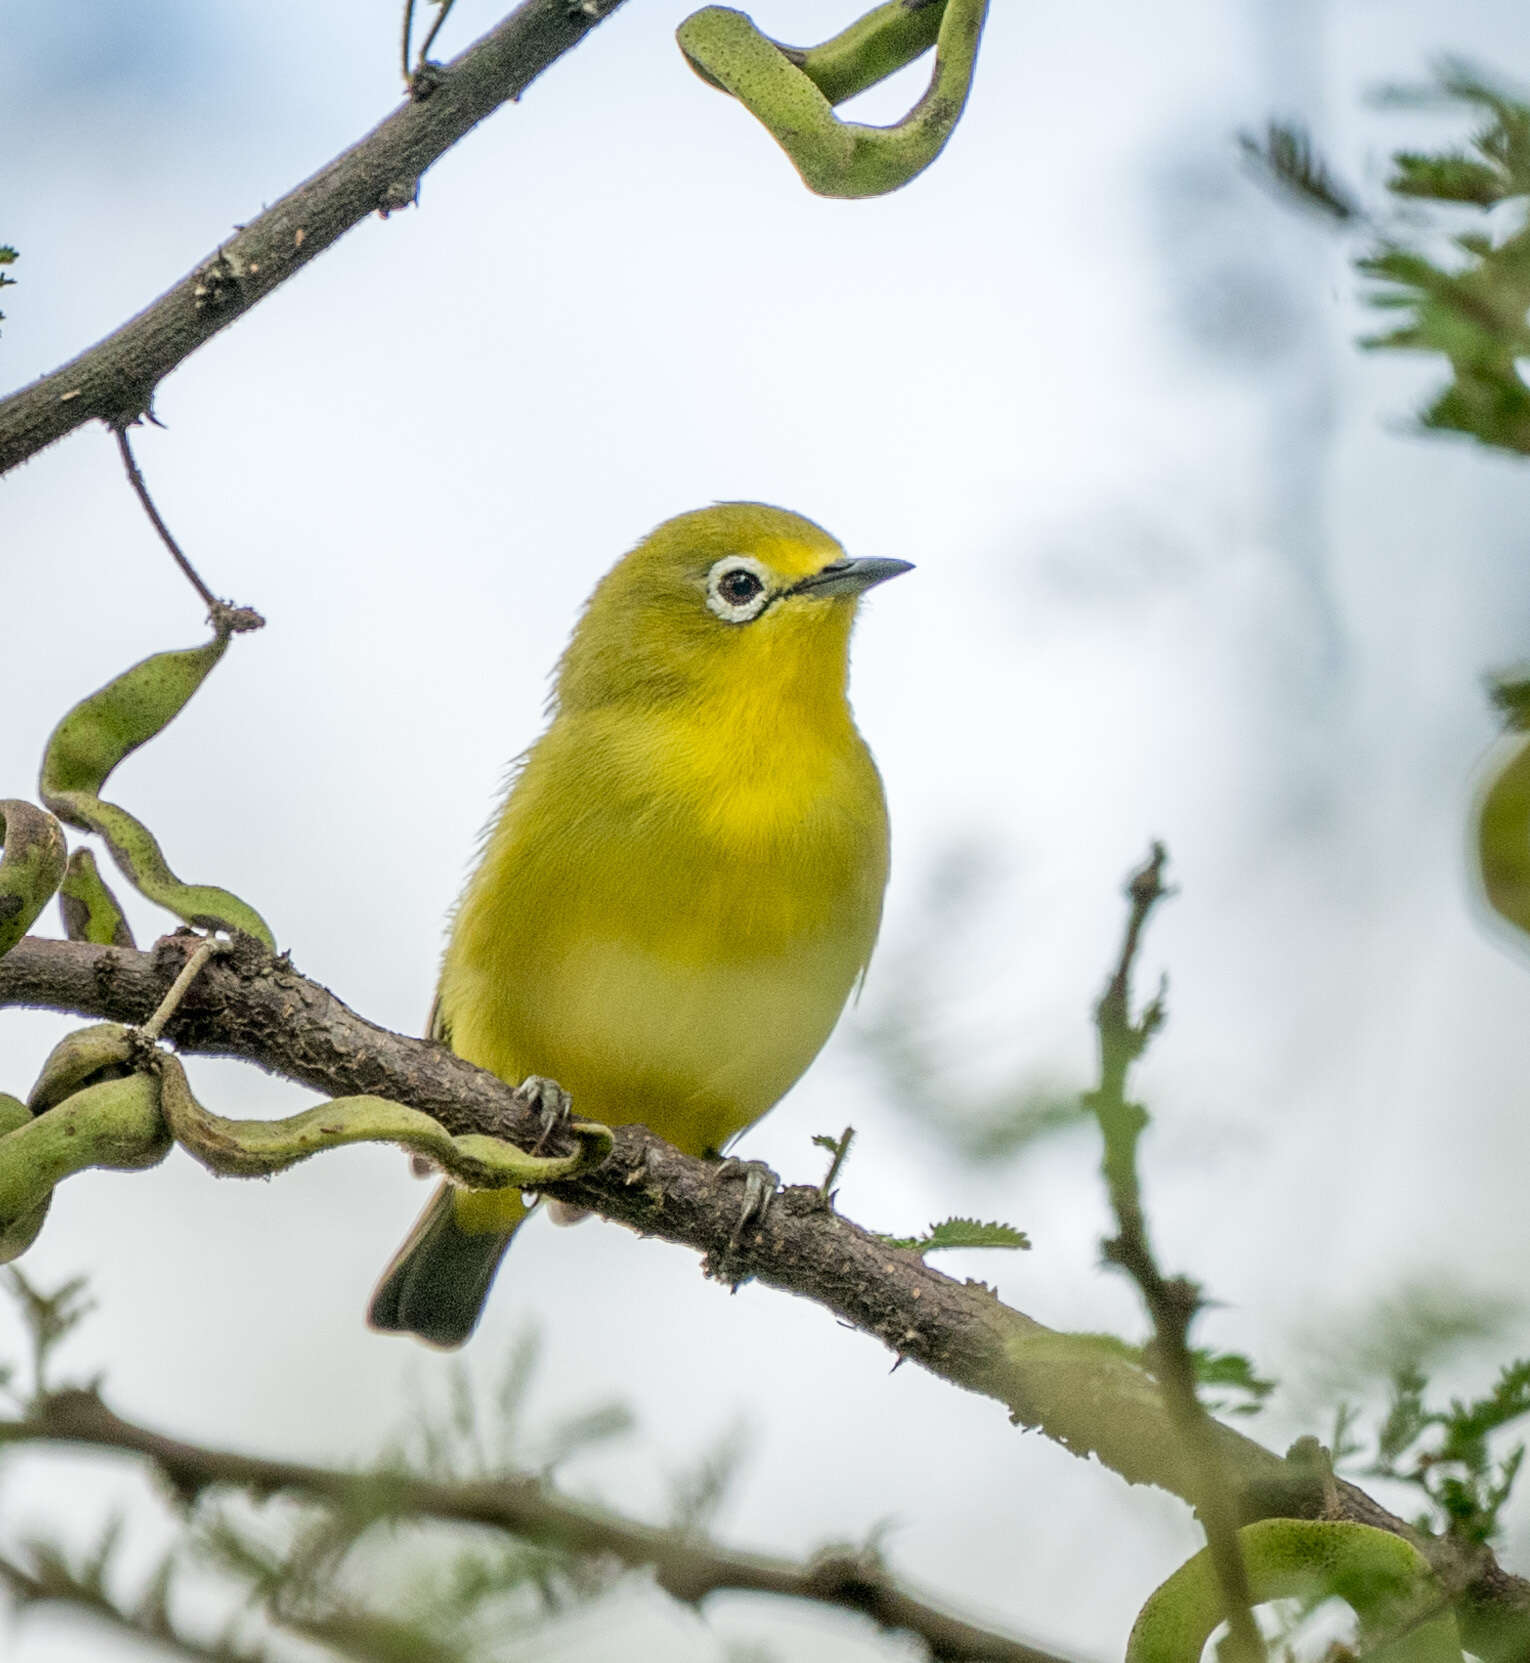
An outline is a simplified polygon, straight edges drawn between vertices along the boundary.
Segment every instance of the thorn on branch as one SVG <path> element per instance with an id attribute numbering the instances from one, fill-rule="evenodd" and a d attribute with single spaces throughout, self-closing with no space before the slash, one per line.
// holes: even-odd
<path id="1" fill-rule="evenodd" d="M 393 214 L 418 205 L 421 180 L 417 177 L 398 179 L 389 182 L 384 188 L 378 200 L 377 211 L 384 220 Z"/>
<path id="2" fill-rule="evenodd" d="M 193 302 L 197 312 L 211 312 L 220 310 L 237 300 L 241 291 L 240 277 L 237 266 L 221 248 L 214 259 L 196 272 L 192 293 Z"/>

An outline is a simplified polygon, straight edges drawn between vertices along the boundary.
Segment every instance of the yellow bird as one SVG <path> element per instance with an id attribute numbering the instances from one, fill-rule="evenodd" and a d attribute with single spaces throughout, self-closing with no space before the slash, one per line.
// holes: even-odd
<path id="1" fill-rule="evenodd" d="M 457 1053 L 513 1083 L 526 1077 L 555 1106 L 559 1082 L 581 1116 L 610 1124 L 639 1122 L 690 1155 L 716 1155 L 779 1100 L 819 1052 L 867 963 L 878 931 L 888 867 L 888 825 L 880 777 L 846 702 L 849 638 L 859 596 L 910 567 L 904 560 L 854 558 L 812 521 L 769 505 L 727 502 L 666 521 L 616 564 L 596 588 L 558 666 L 547 731 L 525 756 L 451 922 L 431 1030 Z M 470 1191 L 442 1185 L 380 1283 L 369 1311 L 373 1326 L 454 1347 L 471 1334 L 504 1251 L 528 1210 L 518 1190 Z"/>

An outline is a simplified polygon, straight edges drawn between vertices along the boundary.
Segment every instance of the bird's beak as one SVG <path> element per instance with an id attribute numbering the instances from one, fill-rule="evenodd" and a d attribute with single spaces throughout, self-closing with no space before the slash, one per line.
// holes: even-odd
<path id="1" fill-rule="evenodd" d="M 838 559 L 794 585 L 789 593 L 827 597 L 845 595 L 857 596 L 873 586 L 913 569 L 912 563 L 898 559 L 869 557 Z"/>

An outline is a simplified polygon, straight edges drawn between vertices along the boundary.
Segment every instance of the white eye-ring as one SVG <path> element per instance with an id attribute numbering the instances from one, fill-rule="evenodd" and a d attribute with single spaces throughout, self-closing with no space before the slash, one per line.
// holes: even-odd
<path id="1" fill-rule="evenodd" d="M 728 555 L 715 562 L 708 572 L 706 583 L 707 605 L 716 616 L 729 623 L 745 623 L 757 617 L 771 601 L 768 569 L 759 561 L 745 555 Z"/>

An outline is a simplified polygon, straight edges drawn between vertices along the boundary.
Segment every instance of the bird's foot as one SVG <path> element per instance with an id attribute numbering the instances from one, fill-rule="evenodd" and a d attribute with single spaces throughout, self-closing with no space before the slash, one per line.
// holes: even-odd
<path id="1" fill-rule="evenodd" d="M 554 1133 L 566 1130 L 572 1117 L 572 1096 L 555 1081 L 546 1077 L 533 1075 L 526 1078 L 517 1089 L 517 1094 L 528 1108 L 539 1114 L 541 1131 L 531 1153 L 540 1154 Z"/>
<path id="2" fill-rule="evenodd" d="M 763 1223 L 771 1203 L 781 1187 L 780 1177 L 766 1163 L 729 1158 L 722 1161 L 717 1176 L 724 1181 L 741 1180 L 744 1185 L 743 1199 L 739 1217 L 728 1243 L 727 1253 L 730 1257 L 740 1246 L 747 1230 Z"/>

